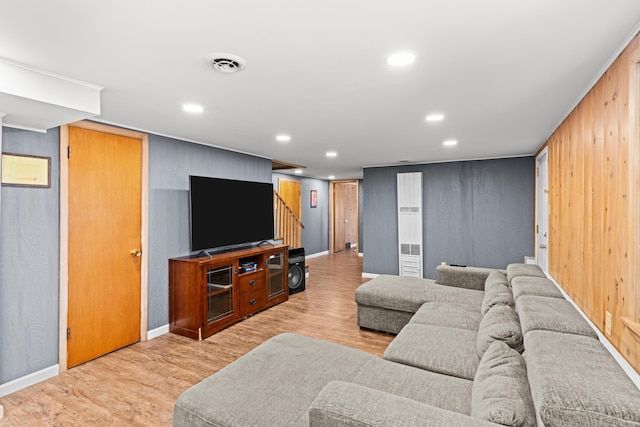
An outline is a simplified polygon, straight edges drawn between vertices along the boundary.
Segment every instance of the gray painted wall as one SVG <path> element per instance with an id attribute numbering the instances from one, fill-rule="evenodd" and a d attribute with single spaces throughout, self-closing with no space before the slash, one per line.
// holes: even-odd
<path id="1" fill-rule="evenodd" d="M 58 364 L 59 225 L 59 129 L 52 129 L 47 134 L 3 128 L 3 151 L 52 157 L 51 189 L 3 187 L 0 192 L 2 205 L 0 231 L 0 384 Z M 168 324 L 168 258 L 190 254 L 189 236 L 188 175 L 198 175 L 267 182 L 271 181 L 271 160 L 157 136 L 149 135 L 149 330 Z"/>
<path id="2" fill-rule="evenodd" d="M 400 172 L 423 172 L 423 212 L 424 270 L 426 278 L 435 278 L 435 267 L 442 262 L 497 268 L 503 268 L 511 262 L 523 262 L 523 257 L 532 254 L 533 246 L 534 200 L 534 157 L 460 162 L 364 169 L 364 207 L 363 212 L 365 251 L 363 272 L 379 274 L 398 274 L 396 197 L 396 174 Z"/>
<path id="3" fill-rule="evenodd" d="M 272 180 L 275 190 L 279 189 L 278 183 L 280 178 L 290 180 L 296 180 L 301 182 L 301 190 L 302 216 L 301 220 L 305 227 L 302 233 L 302 244 L 305 249 L 305 255 L 311 255 L 329 250 L 329 182 L 324 180 L 293 176 L 285 174 L 273 173 Z M 310 208 L 310 190 L 317 190 L 318 194 L 317 201 L 317 208 Z"/>
<path id="4" fill-rule="evenodd" d="M 2 151 L 7 152 L 51 157 L 51 188 L 18 187 L 2 186 L 0 193 L 2 209 L 0 213 L 0 384 L 58 364 L 58 315 L 59 235 L 59 129 L 49 130 L 46 134 L 8 128 L 2 128 L 3 144 Z"/>
<path id="5" fill-rule="evenodd" d="M 168 258 L 190 254 L 188 188 L 189 190 L 189 175 L 195 175 L 265 182 L 271 182 L 271 161 L 266 159 L 154 135 L 149 135 L 149 315 L 149 330 L 168 324 Z"/>

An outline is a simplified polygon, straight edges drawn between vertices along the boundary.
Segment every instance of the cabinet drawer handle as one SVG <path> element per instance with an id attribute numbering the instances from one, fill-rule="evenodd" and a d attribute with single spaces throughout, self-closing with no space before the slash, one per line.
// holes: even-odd
<path id="1" fill-rule="evenodd" d="M 250 286 L 254 286 L 255 284 L 255 280 L 250 280 L 249 285 Z"/>
<path id="2" fill-rule="evenodd" d="M 256 303 L 256 299 L 251 299 L 250 301 L 250 305 L 254 305 Z"/>

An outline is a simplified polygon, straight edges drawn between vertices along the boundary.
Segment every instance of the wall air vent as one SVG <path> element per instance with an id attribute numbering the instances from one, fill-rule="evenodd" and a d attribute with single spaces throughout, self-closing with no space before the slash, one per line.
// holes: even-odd
<path id="1" fill-rule="evenodd" d="M 234 73 L 242 70 L 246 68 L 246 61 L 243 59 L 235 55 L 224 53 L 215 53 L 207 55 L 206 60 L 207 64 L 215 70 L 224 73 Z"/>

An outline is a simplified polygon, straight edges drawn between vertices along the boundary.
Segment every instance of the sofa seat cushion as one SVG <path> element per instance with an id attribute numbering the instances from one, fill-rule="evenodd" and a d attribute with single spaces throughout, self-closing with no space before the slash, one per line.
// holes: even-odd
<path id="1" fill-rule="evenodd" d="M 564 299 L 564 297 L 560 290 L 554 285 L 552 281 L 546 278 L 538 277 L 520 276 L 514 278 L 511 283 L 512 291 L 515 299 L 517 300 L 520 296 L 527 295 L 531 295 Z"/>
<path id="2" fill-rule="evenodd" d="M 434 280 L 387 275 L 381 275 L 363 284 L 356 289 L 355 294 L 355 299 L 358 304 L 367 306 L 371 306 L 413 313 L 417 311 L 425 301 L 425 288 L 429 285 L 434 283 Z"/>
<path id="3" fill-rule="evenodd" d="M 481 359 L 485 352 L 494 341 L 499 341 L 503 342 L 513 349 L 520 353 L 524 350 L 523 345 L 523 338 L 518 316 L 513 308 L 507 305 L 495 305 L 483 316 L 477 332 L 476 351 Z"/>
<path id="4" fill-rule="evenodd" d="M 477 332 L 468 330 L 432 325 L 408 323 L 389 345 L 382 356 L 387 360 L 442 374 L 449 375 L 469 380 L 473 380 L 479 361 L 476 351 Z"/>
<path id="5" fill-rule="evenodd" d="M 507 277 L 510 285 L 514 277 L 525 276 L 529 276 L 546 278 L 544 271 L 538 266 L 534 264 L 513 263 L 507 266 Z"/>
<path id="6" fill-rule="evenodd" d="M 472 410 L 471 415 L 474 417 L 509 426 L 535 427 L 536 423 L 535 412 L 527 378 L 527 373 L 524 359 L 520 354 L 502 342 L 496 341 L 490 345 L 480 361 L 474 380 L 472 391 Z"/>
<path id="7" fill-rule="evenodd" d="M 453 287 L 445 285 L 441 285 L 433 283 L 428 285 L 424 292 L 424 302 L 440 302 L 461 304 L 473 307 L 480 307 L 484 298 L 485 291 Z"/>
<path id="8" fill-rule="evenodd" d="M 415 400 L 447 410 L 468 415 L 470 411 L 472 381 L 441 375 L 386 361 L 374 355 L 344 346 L 300 335 L 287 333 L 279 335 L 265 342 L 218 372 L 190 388 L 180 395 L 174 406 L 173 423 L 175 427 L 272 425 L 285 426 L 309 426 L 308 411 L 314 399 L 329 381 L 346 381 Z"/>
<path id="9" fill-rule="evenodd" d="M 585 336 L 546 331 L 531 331 L 525 335 L 525 350 L 524 356 L 527 365 L 528 377 L 535 408 L 540 421 L 546 426 L 640 426 L 640 392 L 611 355 L 600 342 Z"/>
<path id="10" fill-rule="evenodd" d="M 511 307 L 515 307 L 515 301 L 511 290 L 507 284 L 496 284 L 486 289 L 481 306 L 481 312 L 484 316 L 489 310 L 489 309 L 496 305 L 507 305 Z"/>
<path id="11" fill-rule="evenodd" d="M 571 303 L 564 299 L 552 298 L 528 295 L 519 297 L 516 303 L 516 312 L 518 313 L 523 334 L 527 333 L 534 330 L 545 330 L 565 333 L 582 335 L 597 339 L 597 334 L 578 312 Z"/>
<path id="12" fill-rule="evenodd" d="M 409 323 L 424 324 L 471 330 L 477 332 L 482 316 L 479 307 L 474 307 L 457 303 L 437 302 L 427 302 L 419 309 L 411 319 Z"/>

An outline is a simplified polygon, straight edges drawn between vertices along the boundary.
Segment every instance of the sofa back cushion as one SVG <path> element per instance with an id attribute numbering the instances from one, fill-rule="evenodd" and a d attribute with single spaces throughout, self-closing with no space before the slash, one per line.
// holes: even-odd
<path id="1" fill-rule="evenodd" d="M 479 358 L 482 358 L 485 352 L 494 341 L 501 341 L 520 353 L 524 350 L 523 345 L 523 338 L 518 316 L 514 309 L 507 305 L 495 305 L 485 314 L 480 322 L 476 343 L 476 348 Z"/>
<path id="2" fill-rule="evenodd" d="M 523 334 L 527 333 L 534 330 L 546 330 L 587 336 L 593 338 L 597 339 L 598 337 L 596 333 L 570 302 L 564 299 L 525 295 L 517 299 L 516 304 L 516 312 L 518 313 Z"/>
<path id="3" fill-rule="evenodd" d="M 481 307 L 481 312 L 483 316 L 488 312 L 490 308 L 496 305 L 508 305 L 513 308 L 515 305 L 515 301 L 511 290 L 507 284 L 495 284 L 494 285 L 486 289 L 484 295 Z"/>
<path id="4" fill-rule="evenodd" d="M 507 277 L 504 273 L 498 270 L 493 270 L 487 277 L 484 284 L 484 289 L 485 291 L 495 285 L 507 285 L 508 287 L 508 282 Z"/>
<path id="5" fill-rule="evenodd" d="M 546 276 L 542 269 L 538 266 L 534 264 L 529 264 L 516 263 L 507 265 L 507 277 L 510 284 L 514 278 L 520 276 L 529 276 L 546 278 Z"/>
<path id="6" fill-rule="evenodd" d="M 435 282 L 438 284 L 460 288 L 472 289 L 482 291 L 484 287 L 484 283 L 487 277 L 492 270 L 486 268 L 443 265 L 436 266 L 436 278 Z"/>
<path id="7" fill-rule="evenodd" d="M 525 276 L 517 276 L 519 277 L 514 277 L 510 284 L 515 299 L 517 300 L 520 296 L 527 295 L 532 295 L 557 298 L 564 299 L 564 297 L 560 290 L 554 285 L 552 281 L 546 278 Z"/>
<path id="8" fill-rule="evenodd" d="M 511 348 L 501 341 L 495 341 L 489 347 L 482 357 L 477 370 L 472 388 L 471 416 L 503 425 L 528 427 L 536 425 L 535 412 L 527 378 L 527 372 L 524 360 L 521 354 Z"/>
<path id="9" fill-rule="evenodd" d="M 543 426 L 640 426 L 640 392 L 611 355 L 599 341 L 586 336 L 546 331 L 531 331 L 525 335 L 525 355 L 530 386 L 536 412 Z"/>

